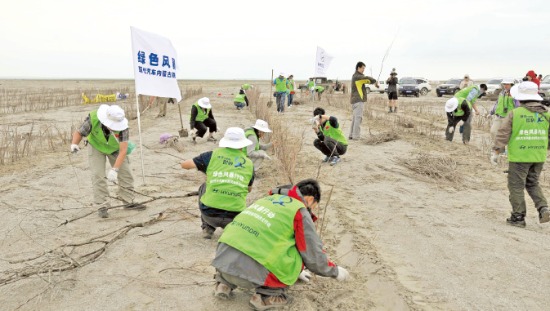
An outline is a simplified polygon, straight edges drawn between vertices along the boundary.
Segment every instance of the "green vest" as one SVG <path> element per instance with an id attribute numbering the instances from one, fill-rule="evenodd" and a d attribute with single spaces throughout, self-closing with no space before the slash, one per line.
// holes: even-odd
<path id="1" fill-rule="evenodd" d="M 260 140 L 258 136 L 256 136 L 256 134 L 254 130 L 254 128 L 249 128 L 245 130 L 245 137 L 247 137 L 247 139 L 250 135 L 254 135 L 257 139 L 257 141 L 254 151 L 260 150 L 260 144 L 259 140 Z M 243 150 L 246 154 L 247 150 L 247 147 L 244 147 Z"/>
<path id="2" fill-rule="evenodd" d="M 276 78 L 275 81 L 276 88 L 276 92 L 286 92 L 287 90 L 287 83 L 286 79 Z"/>
<path id="3" fill-rule="evenodd" d="M 542 163 L 546 161 L 548 142 L 548 131 L 549 127 L 548 118 L 550 118 L 550 114 L 546 113 L 542 114 L 530 111 L 522 106 L 514 109 L 512 124 L 512 133 L 508 144 L 509 162 L 534 163 Z"/>
<path id="4" fill-rule="evenodd" d="M 462 110 L 462 102 L 466 99 L 458 99 L 459 101 L 459 103 L 454 114 L 454 116 L 460 117 L 458 116 L 462 116 L 466 113 Z M 466 101 L 470 109 L 470 112 L 472 109 L 472 104 L 470 102 Z"/>
<path id="5" fill-rule="evenodd" d="M 101 123 L 97 116 L 97 110 L 90 113 L 90 118 L 92 125 L 91 132 L 87 137 L 88 141 L 94 148 L 102 153 L 107 154 L 111 154 L 119 150 L 119 143 L 115 136 L 120 132 L 111 131 L 108 140 L 105 139 L 102 128 Z"/>
<path id="6" fill-rule="evenodd" d="M 495 112 L 496 115 L 505 118 L 511 110 L 512 111 L 515 107 L 514 101 L 512 97 L 509 95 L 505 95 L 501 93 L 498 98 L 497 104 Z"/>
<path id="7" fill-rule="evenodd" d="M 247 90 L 251 88 L 250 84 L 244 84 L 240 87 L 244 90 Z"/>
<path id="8" fill-rule="evenodd" d="M 210 109 L 206 109 L 206 113 L 203 109 L 203 108 L 198 105 L 198 103 L 197 101 L 194 105 L 197 109 L 197 115 L 195 119 L 195 121 L 200 122 L 202 122 L 207 119 L 210 111 Z"/>
<path id="9" fill-rule="evenodd" d="M 469 87 L 467 87 L 457 92 L 454 96 L 455 97 L 459 100 L 459 106 L 462 101 L 466 99 L 471 90 L 475 88 L 478 92 L 478 96 L 472 99 L 470 103 L 469 102 L 470 106 L 474 104 L 479 96 L 480 92 L 480 90 L 478 86 L 477 85 L 473 85 Z"/>
<path id="10" fill-rule="evenodd" d="M 340 128 L 333 128 L 328 120 L 327 122 L 320 126 L 320 130 L 323 134 L 323 135 L 334 139 L 338 142 L 342 144 L 347 146 L 348 142 L 345 136 Z"/>
<path id="11" fill-rule="evenodd" d="M 206 182 L 206 190 L 200 201 L 205 205 L 211 207 L 218 209 L 235 212 L 240 212 L 246 208 L 246 197 L 248 193 L 248 185 L 253 175 L 253 163 L 241 149 L 219 148 L 213 151 L 211 159 L 207 167 L 206 173 L 207 177 Z"/>
<path id="12" fill-rule="evenodd" d="M 311 89 L 314 85 L 314 81 L 312 80 L 310 80 L 307 85 L 308 85 L 308 89 Z"/>
<path id="13" fill-rule="evenodd" d="M 246 94 L 237 94 L 234 98 L 234 102 L 240 103 L 244 103 L 246 102 L 245 100 Z"/>
<path id="14" fill-rule="evenodd" d="M 320 86 L 316 86 L 315 88 L 315 92 L 316 91 L 320 93 L 322 93 L 325 89 L 324 87 Z"/>
<path id="15" fill-rule="evenodd" d="M 292 79 L 290 80 L 288 80 L 288 87 L 290 91 L 294 91 L 294 80 Z"/>
<path id="16" fill-rule="evenodd" d="M 305 207 L 301 201 L 282 195 L 273 195 L 258 200 L 238 215 L 225 229 L 219 240 L 224 243 L 244 253 L 258 262 L 277 277 L 283 284 L 290 285 L 295 283 L 302 269 L 302 259 L 296 247 L 294 228 L 294 218 L 299 209 Z"/>

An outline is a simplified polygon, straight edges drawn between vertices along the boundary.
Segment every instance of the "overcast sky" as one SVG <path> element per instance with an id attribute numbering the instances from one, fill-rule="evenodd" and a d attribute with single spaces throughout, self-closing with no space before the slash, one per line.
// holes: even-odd
<path id="1" fill-rule="evenodd" d="M 108 79 L 133 78 L 130 26 L 170 38 L 178 53 L 178 79 L 269 79 L 272 67 L 276 72 L 293 73 L 296 79 L 303 80 L 313 74 L 317 46 L 323 47 L 334 59 L 328 71 L 329 78 L 351 79 L 357 60 L 367 63 L 366 73 L 378 77 L 383 56 L 394 38 L 394 43 L 384 64 L 381 78 L 386 78 L 393 66 L 400 76 L 418 76 L 436 80 L 462 76 L 468 72 L 473 79 L 503 76 L 522 77 L 531 69 L 543 74 L 550 74 L 550 0 L 520 1 L 501 0 L 479 1 L 344 1 L 248 1 L 98 0 L 81 1 L 69 0 L 13 0 L 4 2 L 0 11 L 0 78 Z"/>

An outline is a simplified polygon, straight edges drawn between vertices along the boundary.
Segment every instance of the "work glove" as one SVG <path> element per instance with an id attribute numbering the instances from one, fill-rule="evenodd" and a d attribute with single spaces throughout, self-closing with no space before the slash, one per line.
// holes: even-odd
<path id="1" fill-rule="evenodd" d="M 448 131 L 450 132 L 448 133 L 453 133 L 455 129 L 455 127 L 450 126 Z"/>
<path id="2" fill-rule="evenodd" d="M 115 183 L 117 182 L 118 174 L 117 170 L 115 170 L 114 168 L 110 170 L 107 176 L 108 181 L 113 182 L 111 183 Z"/>
<path id="3" fill-rule="evenodd" d="M 491 164 L 496 166 L 497 164 L 498 166 L 499 155 L 495 152 L 493 151 L 491 156 L 490 159 Z"/>
<path id="4" fill-rule="evenodd" d="M 312 276 L 310 272 L 305 269 L 300 273 L 299 278 L 299 280 L 303 280 L 301 281 L 308 283 L 310 280 L 311 276 Z"/>
<path id="5" fill-rule="evenodd" d="M 344 268 L 340 266 L 338 266 L 338 274 L 336 278 L 336 280 L 340 281 L 341 282 L 349 280 L 350 276 L 348 271 Z"/>
<path id="6" fill-rule="evenodd" d="M 80 151 L 80 149 L 78 145 L 76 144 L 71 144 L 71 147 L 70 148 L 72 153 L 78 153 L 76 152 Z"/>

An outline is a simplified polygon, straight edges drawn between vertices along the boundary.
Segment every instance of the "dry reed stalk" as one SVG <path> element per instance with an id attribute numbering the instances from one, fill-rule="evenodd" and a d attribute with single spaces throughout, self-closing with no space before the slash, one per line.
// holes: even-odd
<path id="1" fill-rule="evenodd" d="M 391 131 L 393 132 L 386 132 L 378 134 L 372 135 L 366 137 L 365 142 L 367 145 L 374 145 L 399 139 L 399 137 L 396 132 Z"/>

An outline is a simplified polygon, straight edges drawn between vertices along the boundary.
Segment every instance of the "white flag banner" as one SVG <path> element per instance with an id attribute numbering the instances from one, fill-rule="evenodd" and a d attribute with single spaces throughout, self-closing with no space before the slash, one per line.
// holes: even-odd
<path id="1" fill-rule="evenodd" d="M 317 47 L 316 59 L 314 76 L 317 77 L 327 77 L 326 73 L 331 62 L 333 58 L 332 56 L 328 55 L 324 49 L 320 47 Z"/>
<path id="2" fill-rule="evenodd" d="M 137 94 L 170 98 L 175 98 L 178 103 L 182 99 L 181 94 L 176 77 L 177 61 L 177 53 L 170 40 L 161 36 L 131 27 L 134 74 L 135 78 L 135 88 Z"/>

